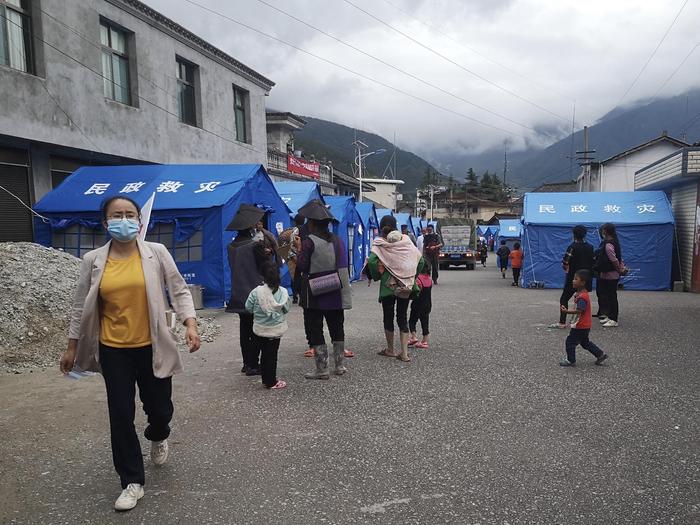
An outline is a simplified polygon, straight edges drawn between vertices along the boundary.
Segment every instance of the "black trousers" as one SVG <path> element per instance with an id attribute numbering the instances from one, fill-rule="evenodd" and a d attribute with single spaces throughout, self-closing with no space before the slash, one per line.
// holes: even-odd
<path id="1" fill-rule="evenodd" d="M 323 323 L 325 318 L 331 338 L 331 342 L 339 342 L 344 341 L 344 310 L 325 310 L 306 308 L 304 311 L 304 323 L 307 336 L 310 346 L 313 347 L 326 344 L 324 336 Z"/>
<path id="2" fill-rule="evenodd" d="M 618 321 L 619 311 L 619 306 L 617 294 L 618 290 L 618 279 L 598 279 L 598 285 L 597 289 L 599 305 L 599 314 L 607 316 L 610 320 Z"/>
<path id="3" fill-rule="evenodd" d="M 293 297 L 299 297 L 302 290 L 302 279 L 301 272 L 295 269 L 292 282 Z"/>
<path id="4" fill-rule="evenodd" d="M 415 333 L 416 331 L 418 321 L 420 321 L 422 330 L 422 335 L 425 336 L 429 335 L 429 322 L 430 310 L 425 308 L 424 306 L 414 301 L 411 305 L 411 310 L 409 320 L 409 328 L 411 333 Z"/>
<path id="5" fill-rule="evenodd" d="M 520 277 L 521 272 L 521 268 L 512 268 L 513 276 L 513 282 L 516 284 L 518 284 Z"/>
<path id="6" fill-rule="evenodd" d="M 263 385 L 267 387 L 271 387 L 275 385 L 277 381 L 277 370 L 278 352 L 281 340 L 280 338 L 268 338 L 255 335 L 257 347 L 261 349 L 260 364 L 262 380 Z"/>
<path id="7" fill-rule="evenodd" d="M 169 425 L 173 414 L 173 405 L 171 400 L 172 388 L 172 378 L 156 378 L 153 373 L 153 355 L 151 346 L 140 348 L 116 348 L 100 345 L 99 359 L 106 388 L 110 422 L 113 463 L 121 481 L 122 489 L 131 483 L 145 484 L 144 467 L 140 443 L 134 426 L 135 410 L 135 388 L 138 383 L 139 395 L 149 423 L 143 435 L 150 441 L 162 441 L 170 435 Z"/>
<path id="8" fill-rule="evenodd" d="M 427 260 L 431 263 L 432 278 L 433 282 L 436 283 L 439 277 L 439 254 L 426 256 Z"/>
<path id="9" fill-rule="evenodd" d="M 240 324 L 239 328 L 240 344 L 244 366 L 251 368 L 259 368 L 260 352 L 260 348 L 255 337 L 253 330 L 253 326 L 254 318 L 252 314 L 244 313 L 238 313 Z"/>
<path id="10" fill-rule="evenodd" d="M 590 352 L 597 358 L 603 355 L 603 351 L 589 339 L 590 329 L 571 329 L 565 343 L 566 347 L 567 358 L 570 363 L 575 363 L 576 359 L 575 351 L 578 345 L 581 345 L 582 347 Z"/>
<path id="11" fill-rule="evenodd" d="M 560 297 L 560 305 L 564 306 L 568 306 L 568 302 L 575 293 L 572 283 L 572 279 L 569 279 L 567 275 L 567 279 L 565 283 L 564 288 Z M 559 324 L 565 324 L 566 320 L 567 314 L 560 311 L 560 315 Z"/>
<path id="12" fill-rule="evenodd" d="M 410 299 L 404 299 L 396 297 L 392 295 L 384 298 L 381 300 L 383 312 L 383 323 L 385 331 L 394 332 L 394 311 L 395 309 L 396 323 L 398 325 L 400 332 L 407 333 L 409 332 L 408 318 L 408 311 Z"/>

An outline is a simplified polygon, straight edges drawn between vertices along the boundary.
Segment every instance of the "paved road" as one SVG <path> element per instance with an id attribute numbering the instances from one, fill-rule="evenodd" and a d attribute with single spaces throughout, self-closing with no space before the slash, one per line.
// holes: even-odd
<path id="1" fill-rule="evenodd" d="M 146 497 L 126 516 L 110 510 L 120 487 L 111 465 L 105 399 L 101 377 L 69 382 L 53 370 L 0 378 L 0 524 L 220 523 L 254 524 L 373 523 L 389 524 L 700 523 L 699 400 L 700 295 L 628 292 L 621 294 L 621 326 L 617 329 L 594 328 L 592 338 L 611 355 L 606 367 L 595 367 L 590 356 L 581 352 L 578 369 L 558 368 L 565 333 L 545 327 L 556 318 L 558 291 L 515 289 L 493 269 L 444 272 L 434 298 L 432 349 L 414 352 L 414 362 L 408 365 L 375 355 L 382 342 L 376 287 L 355 286 L 355 306 L 346 323 L 348 343 L 358 354 L 348 375 L 325 382 L 303 380 L 302 373 L 313 364 L 301 356 L 304 349 L 300 310 L 293 310 L 290 332 L 282 344 L 280 375 L 291 383 L 287 391 L 266 392 L 254 378 L 241 377 L 236 317 L 219 314 L 226 335 L 187 360 L 187 372 L 175 380 L 176 412 L 169 464 L 159 469 L 147 464 Z"/>

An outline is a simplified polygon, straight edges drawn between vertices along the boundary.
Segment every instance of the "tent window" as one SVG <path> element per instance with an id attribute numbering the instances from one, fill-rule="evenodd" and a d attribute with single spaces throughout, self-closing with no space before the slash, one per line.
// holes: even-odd
<path id="1" fill-rule="evenodd" d="M 201 228 L 194 233 L 194 234 L 184 241 L 176 244 L 175 251 L 175 261 L 179 262 L 202 261 L 202 241 L 203 237 Z"/>
<path id="2" fill-rule="evenodd" d="M 163 244 L 171 253 L 174 247 L 174 222 L 169 223 L 160 223 L 155 225 L 152 230 L 147 233 L 146 240 L 152 242 Z"/>
<path id="3" fill-rule="evenodd" d="M 79 225 L 74 225 L 66 229 L 52 232 L 52 248 L 60 249 L 77 257 L 82 257 L 88 252 L 103 245 L 105 241 L 105 234 L 102 228 L 94 229 Z"/>

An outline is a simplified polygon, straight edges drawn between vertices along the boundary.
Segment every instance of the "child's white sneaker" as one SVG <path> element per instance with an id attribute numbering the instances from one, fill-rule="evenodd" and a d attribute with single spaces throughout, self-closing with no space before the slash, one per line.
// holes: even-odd
<path id="1" fill-rule="evenodd" d="M 123 491 L 115 502 L 114 507 L 116 511 L 125 511 L 133 509 L 137 504 L 139 499 L 141 499 L 144 495 L 144 490 L 142 484 L 130 483 Z"/>
<path id="2" fill-rule="evenodd" d="M 617 327 L 619 326 L 617 321 L 612 320 L 608 320 L 601 326 L 606 327 Z"/>

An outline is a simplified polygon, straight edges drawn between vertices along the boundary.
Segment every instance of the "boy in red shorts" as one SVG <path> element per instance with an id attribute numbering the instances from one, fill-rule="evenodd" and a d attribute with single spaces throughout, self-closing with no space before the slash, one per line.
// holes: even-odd
<path id="1" fill-rule="evenodd" d="M 576 356 L 575 352 L 578 345 L 592 353 L 596 358 L 595 364 L 600 365 L 609 357 L 605 353 L 589 339 L 589 335 L 592 324 L 591 304 L 588 292 L 585 285 L 591 281 L 591 273 L 587 270 L 580 270 L 575 273 L 572 283 L 573 287 L 576 291 L 574 298 L 575 310 L 568 310 L 567 306 L 561 305 L 560 309 L 563 313 L 568 314 L 577 315 L 576 321 L 572 323 L 570 333 L 566 340 L 566 349 L 567 357 L 560 361 L 560 366 L 569 367 L 575 366 L 576 362 Z"/>

